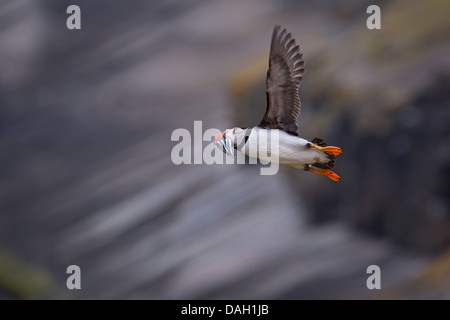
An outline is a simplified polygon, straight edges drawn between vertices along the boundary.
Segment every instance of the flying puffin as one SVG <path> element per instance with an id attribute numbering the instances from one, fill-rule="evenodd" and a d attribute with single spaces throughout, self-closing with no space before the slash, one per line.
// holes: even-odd
<path id="1" fill-rule="evenodd" d="M 309 141 L 298 136 L 297 119 L 300 113 L 301 104 L 298 92 L 300 83 L 303 77 L 304 69 L 304 62 L 298 46 L 290 33 L 285 29 L 280 32 L 280 25 L 275 25 L 273 32 L 269 60 L 269 67 L 266 79 L 266 91 L 267 103 L 265 115 L 258 126 L 251 128 L 243 128 L 237 127 L 225 130 L 215 137 L 214 143 L 225 153 L 234 156 L 234 149 L 240 151 L 246 155 L 264 160 L 256 148 L 270 148 L 261 144 L 261 136 L 268 137 L 272 131 L 277 130 L 279 139 L 278 162 L 287 165 L 325 176 L 334 181 L 339 181 L 340 177 L 331 170 L 335 164 L 335 157 L 342 152 L 339 147 L 327 146 L 323 139 L 317 138 Z"/>

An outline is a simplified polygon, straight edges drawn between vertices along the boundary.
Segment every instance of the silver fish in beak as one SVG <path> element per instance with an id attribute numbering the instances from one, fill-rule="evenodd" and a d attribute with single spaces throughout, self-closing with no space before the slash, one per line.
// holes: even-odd
<path id="1" fill-rule="evenodd" d="M 234 150 L 232 140 L 231 138 L 227 136 L 227 129 L 219 134 L 215 137 L 214 144 L 222 151 L 228 155 L 232 156 L 233 158 L 234 154 Z"/>

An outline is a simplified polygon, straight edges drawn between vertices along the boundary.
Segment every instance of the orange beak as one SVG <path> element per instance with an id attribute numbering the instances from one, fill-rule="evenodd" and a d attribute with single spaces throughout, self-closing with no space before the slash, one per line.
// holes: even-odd
<path id="1" fill-rule="evenodd" d="M 220 140 L 221 139 L 222 139 L 223 134 L 227 131 L 225 130 L 223 131 L 215 137 L 214 143 L 215 142 L 216 142 Z"/>

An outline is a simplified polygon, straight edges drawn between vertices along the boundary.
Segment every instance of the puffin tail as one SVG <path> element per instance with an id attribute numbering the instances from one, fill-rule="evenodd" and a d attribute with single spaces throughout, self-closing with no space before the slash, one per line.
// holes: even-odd
<path id="1" fill-rule="evenodd" d="M 343 152 L 339 147 L 332 146 L 328 146 L 326 142 L 323 139 L 315 137 L 311 142 L 310 147 L 323 151 L 326 155 L 329 161 L 325 162 L 317 162 L 310 165 L 305 165 L 304 170 L 328 177 L 330 179 L 336 182 L 338 182 L 340 178 L 337 174 L 330 170 L 335 166 L 336 156 Z M 319 169 L 312 168 L 314 167 Z"/>
<path id="2" fill-rule="evenodd" d="M 339 147 L 329 146 L 328 146 L 326 142 L 321 138 L 315 137 L 311 142 L 311 147 L 318 149 L 326 153 L 327 156 L 329 160 L 328 162 L 319 162 L 312 164 L 314 166 L 321 169 L 331 169 L 335 166 L 336 156 L 343 152 L 342 151 Z"/>

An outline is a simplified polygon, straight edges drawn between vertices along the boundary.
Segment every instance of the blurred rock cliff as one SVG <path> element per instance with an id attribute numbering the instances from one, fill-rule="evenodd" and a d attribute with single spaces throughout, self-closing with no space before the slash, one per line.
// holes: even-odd
<path id="1" fill-rule="evenodd" d="M 66 3 L 54 0 L 0 0 L 0 274 L 0 298 L 95 299 L 115 298 L 174 299 L 199 298 L 269 299 L 328 298 L 449 298 L 449 288 L 449 147 L 449 38 L 448 1 L 381 1 L 382 30 L 367 30 L 365 9 L 373 2 L 347 0 L 331 6 L 326 0 L 307 3 L 292 1 L 132 1 L 71 1 L 82 8 L 82 30 L 72 32 L 66 28 Z M 344 149 L 335 169 L 343 178 L 338 184 L 299 170 L 283 168 L 277 176 L 260 176 L 258 166 L 196 165 L 173 165 L 171 133 L 179 127 L 193 132 L 194 120 L 203 120 L 203 129 L 256 125 L 264 113 L 264 85 L 271 31 L 275 24 L 281 24 L 291 30 L 305 55 L 306 73 L 301 89 L 303 108 L 299 124 L 301 136 L 311 139 L 317 136 Z M 374 263 L 382 267 L 383 291 L 375 294 L 366 288 L 366 267 Z M 78 264 L 82 271 L 82 289 L 74 292 L 66 289 L 66 266 Z"/>

